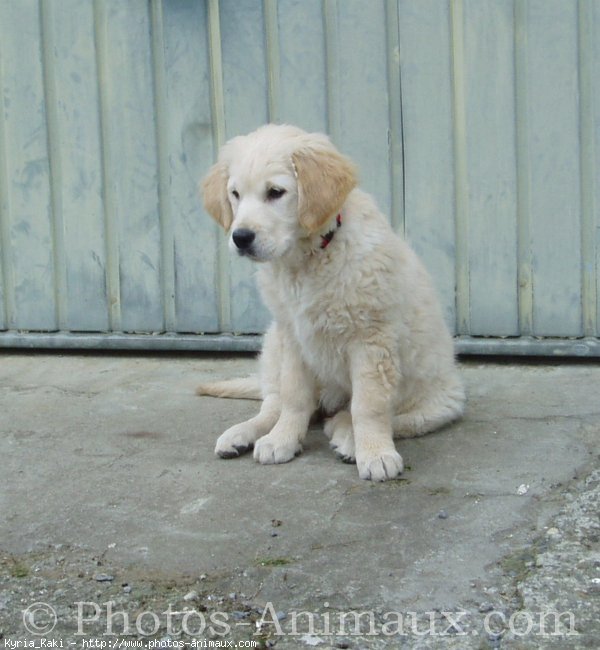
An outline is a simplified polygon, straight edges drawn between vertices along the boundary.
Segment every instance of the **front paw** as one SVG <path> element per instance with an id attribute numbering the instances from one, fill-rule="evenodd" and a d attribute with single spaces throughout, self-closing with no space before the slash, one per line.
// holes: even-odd
<path id="1" fill-rule="evenodd" d="M 254 459 L 262 464 L 276 464 L 289 462 L 296 456 L 302 452 L 302 446 L 298 440 L 282 439 L 278 436 L 272 434 L 268 434 L 257 441 L 254 448 Z"/>
<path id="2" fill-rule="evenodd" d="M 391 449 L 383 451 L 372 451 L 357 453 L 357 465 L 360 478 L 375 481 L 383 481 L 392 479 L 398 476 L 403 470 L 403 459 L 397 451 Z"/>
<path id="3" fill-rule="evenodd" d="M 255 441 L 255 433 L 247 423 L 241 423 L 226 430 L 218 439 L 215 448 L 215 454 L 220 457 L 225 459 L 237 457 L 249 451 L 253 448 Z"/>

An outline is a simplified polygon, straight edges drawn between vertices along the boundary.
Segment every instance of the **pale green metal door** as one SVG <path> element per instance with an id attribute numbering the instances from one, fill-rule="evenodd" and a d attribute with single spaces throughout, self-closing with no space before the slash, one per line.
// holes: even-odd
<path id="1" fill-rule="evenodd" d="M 257 349 L 268 318 L 253 283 L 251 263 L 229 257 L 223 235 L 201 209 L 196 186 L 226 139 L 270 121 L 294 123 L 309 130 L 324 131 L 361 166 L 361 185 L 375 196 L 393 224 L 417 249 L 434 277 L 460 352 L 599 355 L 600 285 L 600 2 L 591 0 L 0 0 L 0 346 L 177 349 Z"/>

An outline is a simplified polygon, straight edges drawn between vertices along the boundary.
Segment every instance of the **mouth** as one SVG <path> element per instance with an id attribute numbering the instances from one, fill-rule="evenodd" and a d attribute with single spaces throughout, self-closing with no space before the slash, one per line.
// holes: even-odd
<path id="1" fill-rule="evenodd" d="M 250 248 L 241 249 L 237 249 L 238 256 L 246 258 L 254 262 L 261 262 L 266 261 L 262 257 L 257 254 L 254 248 L 250 247 Z"/>
<path id="2" fill-rule="evenodd" d="M 253 250 L 249 248 L 243 248 L 245 249 L 240 248 L 236 248 L 236 252 L 237 252 L 239 256 L 243 257 L 248 256 L 252 256 L 253 254 Z"/>

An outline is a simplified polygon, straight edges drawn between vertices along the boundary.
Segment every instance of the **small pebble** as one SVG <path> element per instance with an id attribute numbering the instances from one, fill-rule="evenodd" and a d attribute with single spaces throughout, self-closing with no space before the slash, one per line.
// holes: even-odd
<path id="1" fill-rule="evenodd" d="M 229 599 L 232 600 L 236 600 L 237 596 L 238 595 L 234 592 L 228 594 Z"/>
<path id="2" fill-rule="evenodd" d="M 201 574 L 199 578 L 202 581 L 207 579 L 207 574 Z"/>
<path id="3" fill-rule="evenodd" d="M 232 612 L 232 615 L 235 620 L 242 620 L 248 617 L 249 616 L 249 612 L 239 611 L 240 610 L 236 610 Z"/>
<path id="4" fill-rule="evenodd" d="M 189 601 L 196 600 L 198 597 L 198 592 L 194 590 L 191 591 L 184 595 L 183 600 L 185 601 Z"/>
<path id="5" fill-rule="evenodd" d="M 438 516 L 439 519 L 447 519 L 448 517 L 448 513 L 444 510 L 440 510 L 437 516 Z"/>
<path id="6" fill-rule="evenodd" d="M 104 573 L 99 573 L 94 576 L 94 579 L 98 582 L 110 582 L 114 580 L 114 576 L 109 575 Z"/>
<path id="7" fill-rule="evenodd" d="M 487 613 L 493 610 L 494 609 L 492 604 L 488 603 L 483 603 L 479 605 L 478 611 L 481 613 Z"/>
<path id="8" fill-rule="evenodd" d="M 287 615 L 286 613 L 282 611 L 278 611 L 277 613 L 276 611 L 276 619 L 280 621 L 285 619 L 286 617 L 287 619 Z"/>
<path id="9" fill-rule="evenodd" d="M 125 585 L 123 588 L 123 592 L 129 594 L 127 593 L 131 593 L 132 589 L 133 588 L 129 585 Z"/>
<path id="10" fill-rule="evenodd" d="M 271 532 L 271 537 L 277 537 L 278 535 L 278 533 L 276 532 Z"/>

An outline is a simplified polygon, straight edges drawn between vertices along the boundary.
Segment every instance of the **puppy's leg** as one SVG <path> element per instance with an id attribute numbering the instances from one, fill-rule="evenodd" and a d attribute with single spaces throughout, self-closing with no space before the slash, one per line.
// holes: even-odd
<path id="1" fill-rule="evenodd" d="M 215 453 L 222 458 L 229 458 L 236 457 L 251 450 L 258 438 L 267 434 L 275 426 L 281 411 L 281 405 L 279 393 L 279 388 L 281 369 L 281 339 L 279 330 L 276 324 L 273 324 L 265 335 L 260 361 L 261 381 L 261 387 L 264 398 L 258 415 L 227 430 L 219 437 L 216 444 Z"/>
<path id="2" fill-rule="evenodd" d="M 394 447 L 392 424 L 392 400 L 398 381 L 399 372 L 395 363 L 388 350 L 382 347 L 373 345 L 362 345 L 355 348 L 351 353 L 351 369 L 352 391 L 351 411 L 358 471 L 361 478 L 381 481 L 394 478 L 403 471 L 403 460 Z"/>
<path id="3" fill-rule="evenodd" d="M 264 464 L 283 463 L 292 459 L 302 451 L 301 443 L 306 434 L 311 416 L 316 407 L 317 401 L 315 391 L 315 379 L 313 375 L 308 369 L 302 359 L 299 347 L 289 337 L 281 350 L 282 358 L 280 385 L 281 413 L 273 429 L 266 435 L 257 440 L 254 450 L 254 459 Z"/>

